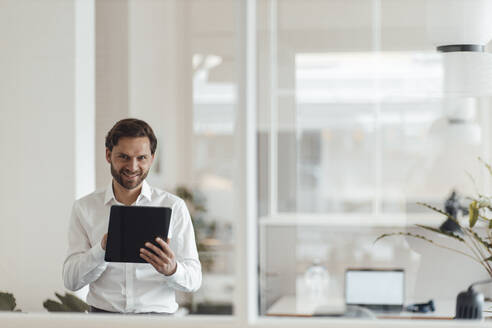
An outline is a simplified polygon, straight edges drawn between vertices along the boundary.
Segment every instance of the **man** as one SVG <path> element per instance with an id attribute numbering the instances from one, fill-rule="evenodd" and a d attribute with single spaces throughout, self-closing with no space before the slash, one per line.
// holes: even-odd
<path id="1" fill-rule="evenodd" d="M 157 141 L 151 127 L 143 121 L 135 119 L 125 119 L 116 123 L 106 136 L 106 159 L 110 166 L 113 179 L 111 183 L 106 189 L 94 192 L 74 202 L 68 234 L 69 244 L 67 256 L 63 266 L 63 276 L 65 287 L 70 290 L 75 291 L 89 284 L 87 302 L 91 307 L 91 312 L 150 313 L 174 313 L 178 307 L 175 298 L 175 290 L 190 292 L 196 291 L 201 285 L 201 266 L 198 258 L 191 218 L 183 200 L 169 193 L 150 186 L 145 180 L 154 159 Z M 172 208 L 172 213 L 168 241 L 157 239 L 160 248 L 148 243 L 141 246 L 140 255 L 149 264 L 123 263 L 109 263 L 104 261 L 110 210 L 111 205 L 161 206 Z"/>

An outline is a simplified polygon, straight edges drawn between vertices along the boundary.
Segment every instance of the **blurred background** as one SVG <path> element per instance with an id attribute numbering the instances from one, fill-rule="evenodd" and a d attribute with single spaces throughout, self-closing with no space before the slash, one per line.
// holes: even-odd
<path id="1" fill-rule="evenodd" d="M 483 52 L 460 54 L 438 52 L 431 36 L 427 0 L 258 0 L 256 8 L 256 76 L 257 216 L 258 244 L 258 285 L 259 313 L 264 316 L 279 301 L 289 300 L 299 305 L 343 298 L 344 273 L 348 267 L 403 268 L 406 272 L 406 298 L 419 301 L 435 298 L 453 299 L 467 284 L 488 276 L 467 258 L 402 237 L 373 242 L 382 232 L 408 231 L 415 222 L 438 227 L 444 219 L 415 203 L 419 201 L 441 207 L 454 189 L 464 195 L 490 192 L 490 177 L 476 157 L 490 160 L 490 142 L 492 69 L 489 38 Z M 64 292 L 61 272 L 66 250 L 66 234 L 72 201 L 108 184 L 111 177 L 105 158 L 104 137 L 116 121 L 129 116 L 147 120 L 158 136 L 157 159 L 147 180 L 152 184 L 185 197 L 192 213 L 204 275 L 202 287 L 196 294 L 179 294 L 179 301 L 186 314 L 231 314 L 237 274 L 234 259 L 239 213 L 240 143 L 240 96 L 244 65 L 242 50 L 244 39 L 239 0 L 44 0 L 0 0 L 0 172 L 0 291 L 13 292 L 21 309 L 28 312 L 43 311 L 42 302 L 56 292 Z M 322 267 L 315 289 L 307 277 L 314 267 Z M 322 298 L 314 290 L 323 289 Z M 446 286 L 440 284 L 445 273 Z"/>

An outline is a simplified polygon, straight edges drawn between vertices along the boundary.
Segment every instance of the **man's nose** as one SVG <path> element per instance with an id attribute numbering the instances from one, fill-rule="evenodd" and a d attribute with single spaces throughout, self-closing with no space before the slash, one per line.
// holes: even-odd
<path id="1" fill-rule="evenodd" d="M 137 171 L 138 169 L 138 162 L 137 158 L 134 158 L 130 160 L 128 164 L 128 169 L 133 172 Z"/>

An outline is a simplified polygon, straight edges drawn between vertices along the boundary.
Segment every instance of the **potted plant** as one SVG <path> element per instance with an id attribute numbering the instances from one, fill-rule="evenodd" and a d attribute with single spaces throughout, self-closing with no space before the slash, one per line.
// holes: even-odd
<path id="1" fill-rule="evenodd" d="M 56 293 L 55 294 L 59 301 L 52 300 L 50 299 L 46 300 L 43 304 L 44 308 L 49 312 L 89 312 L 89 305 L 74 295 L 66 292 L 64 296 L 60 294 Z"/>
<path id="2" fill-rule="evenodd" d="M 405 236 L 422 240 L 437 247 L 450 250 L 472 259 L 478 264 L 492 277 L 492 196 L 487 196 L 482 194 L 477 191 L 476 197 L 467 197 L 468 203 L 468 211 L 461 211 L 467 216 L 465 224 L 459 219 L 457 211 L 453 211 L 448 209 L 444 210 L 435 207 L 425 203 L 417 203 L 423 206 L 446 217 L 456 229 L 443 229 L 443 226 L 437 228 L 425 225 L 415 225 L 419 228 L 430 232 L 459 242 L 464 247 L 458 248 L 436 242 L 435 240 L 417 233 L 405 232 L 398 232 L 383 234 L 378 237 L 375 242 L 391 236 Z M 492 175 L 492 167 L 480 158 L 478 159 L 485 167 L 490 175 Z M 475 186 L 476 185 L 471 176 L 470 176 Z"/>
<path id="3" fill-rule="evenodd" d="M 16 309 L 16 300 L 12 293 L 0 292 L 0 311 L 13 311 L 18 312 L 22 311 L 20 309 Z"/>

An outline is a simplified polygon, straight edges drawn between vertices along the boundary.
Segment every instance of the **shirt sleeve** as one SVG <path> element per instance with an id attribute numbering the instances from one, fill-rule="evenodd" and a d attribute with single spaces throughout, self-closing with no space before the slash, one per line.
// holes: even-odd
<path id="1" fill-rule="evenodd" d="M 63 265 L 63 278 L 65 287 L 71 291 L 75 291 L 98 279 L 107 267 L 107 263 L 104 260 L 105 252 L 99 242 L 91 246 L 88 234 L 81 221 L 81 212 L 77 201 L 73 207 L 69 225 L 68 238 L 68 250 L 66 258 Z"/>
<path id="2" fill-rule="evenodd" d="M 198 255 L 193 227 L 190 215 L 184 201 L 181 200 L 176 206 L 172 220 L 175 220 L 173 227 L 174 229 L 170 242 L 170 247 L 174 252 L 177 264 L 176 272 L 172 275 L 165 277 L 169 285 L 174 289 L 187 292 L 193 292 L 199 289 L 201 285 L 202 277 L 201 266 Z"/>

